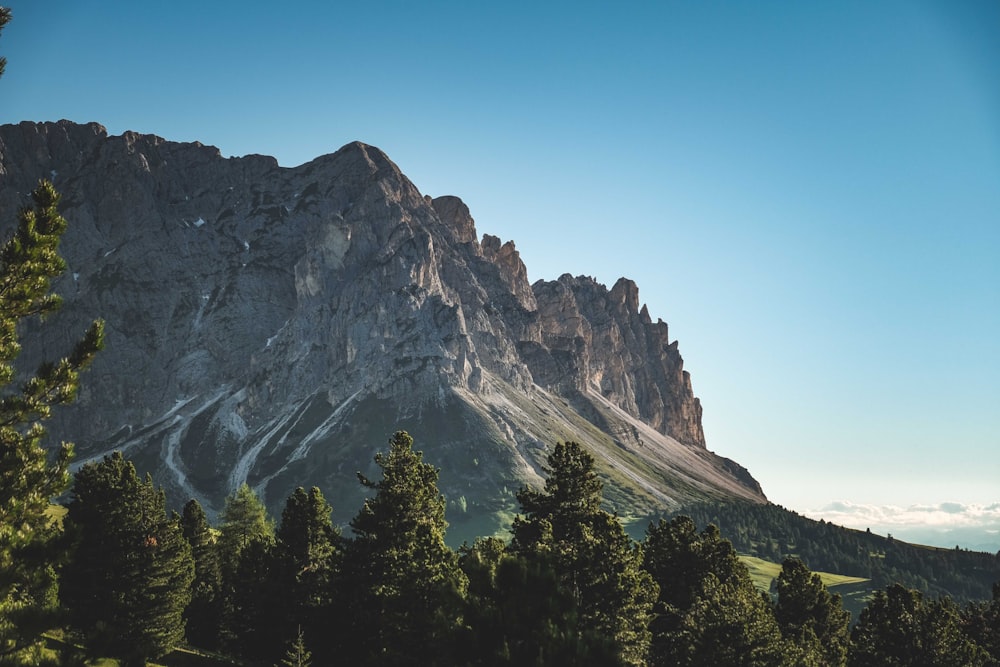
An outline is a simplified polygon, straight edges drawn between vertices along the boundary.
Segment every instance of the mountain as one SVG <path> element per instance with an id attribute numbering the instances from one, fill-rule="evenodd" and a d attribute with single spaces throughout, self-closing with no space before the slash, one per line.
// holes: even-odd
<path id="1" fill-rule="evenodd" d="M 95 316 L 106 319 L 107 346 L 84 379 L 79 399 L 50 422 L 51 441 L 74 440 L 82 461 L 119 448 L 164 485 L 176 503 L 193 496 L 217 512 L 225 496 L 246 479 L 275 511 L 295 486 L 320 486 L 341 522 L 359 509 L 363 493 L 354 473 L 376 474 L 372 458 L 398 428 L 410 431 L 428 461 L 439 467 L 453 531 L 475 535 L 494 531 L 516 511 L 515 492 L 524 484 L 541 485 L 546 449 L 559 440 L 577 439 L 592 451 L 606 480 L 607 504 L 624 516 L 643 517 L 692 500 L 737 498 L 766 502 L 759 485 L 743 467 L 706 449 L 698 400 L 666 323 L 652 320 L 632 281 L 622 278 L 610 289 L 591 278 L 567 276 L 531 284 L 514 244 L 489 235 L 479 237 L 469 210 L 458 197 L 424 197 L 381 150 L 356 142 L 295 168 L 281 168 L 271 156 L 222 157 L 215 147 L 131 133 L 110 137 L 101 125 L 60 122 L 0 126 L 0 221 L 9 228 L 39 178 L 50 178 L 63 196 L 61 208 L 70 225 L 61 247 L 70 269 L 55 287 L 65 300 L 61 311 L 25 333 L 24 367 L 62 355 Z"/>

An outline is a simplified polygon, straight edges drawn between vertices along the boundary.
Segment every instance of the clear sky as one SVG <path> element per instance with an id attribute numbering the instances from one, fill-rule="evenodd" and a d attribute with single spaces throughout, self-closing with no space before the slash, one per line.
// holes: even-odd
<path id="1" fill-rule="evenodd" d="M 532 280 L 587 273 L 610 286 L 622 275 L 635 279 L 653 317 L 668 321 L 703 404 L 708 447 L 747 466 L 773 501 L 800 512 L 834 511 L 846 523 L 856 508 L 878 508 L 890 525 L 895 507 L 939 508 L 942 515 L 992 516 L 992 529 L 1000 528 L 1000 3 L 993 0 L 787 2 L 339 2 L 8 0 L 15 16 L 0 38 L 0 53 L 10 61 L 0 85 L 0 121 L 97 120 L 114 135 L 129 130 L 215 145 L 226 155 L 269 154 L 291 167 L 357 139 L 382 148 L 426 195 L 460 195 L 470 207 L 479 231 L 515 240 Z"/>

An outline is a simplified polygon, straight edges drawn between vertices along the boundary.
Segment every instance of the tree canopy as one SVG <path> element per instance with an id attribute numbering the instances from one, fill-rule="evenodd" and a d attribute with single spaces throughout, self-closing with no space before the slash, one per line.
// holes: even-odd
<path id="1" fill-rule="evenodd" d="M 64 492 L 69 484 L 68 468 L 74 452 L 71 444 L 63 443 L 53 455 L 45 446 L 46 431 L 43 425 L 54 406 L 71 402 L 76 396 L 80 372 L 88 366 L 103 345 L 103 322 L 96 320 L 65 358 L 41 364 L 33 375 L 20 372 L 14 364 L 21 351 L 20 336 L 27 321 L 53 313 L 61 304 L 60 298 L 51 291 L 51 282 L 67 268 L 57 249 L 68 224 L 58 211 L 60 197 L 50 182 L 42 180 L 32 193 L 33 207 L 24 207 L 17 216 L 17 227 L 0 249 L 0 660 L 40 660 L 40 634 L 57 622 L 55 563 L 58 559 L 57 529 L 48 513 L 50 500 Z M 0 31 L 10 21 L 11 11 L 0 6 Z M 7 62 L 0 56 L 0 76 Z M 23 379 L 17 387 L 12 386 L 19 374 Z"/>
<path id="2" fill-rule="evenodd" d="M 842 609 L 840 596 L 830 593 L 824 585 L 819 575 L 810 572 L 799 559 L 789 558 L 783 562 L 781 571 L 775 582 L 777 597 L 775 615 L 783 637 L 791 644 L 800 648 L 803 653 L 801 662 L 819 665 L 842 665 L 846 659 L 848 647 L 850 614 Z"/>
<path id="3" fill-rule="evenodd" d="M 770 665 L 783 664 L 784 646 L 771 606 L 756 589 L 746 569 L 729 541 L 723 539 L 714 525 L 698 533 L 693 522 L 684 516 L 668 522 L 664 520 L 649 527 L 644 544 L 644 565 L 660 587 L 652 626 L 653 642 L 650 665 Z"/>
<path id="4" fill-rule="evenodd" d="M 615 647 L 616 657 L 621 664 L 640 665 L 645 663 L 650 640 L 648 627 L 657 588 L 649 574 L 641 568 L 641 550 L 628 536 L 616 517 L 601 509 L 603 486 L 594 469 L 594 459 L 578 442 L 557 443 L 548 458 L 548 475 L 542 492 L 524 488 L 517 495 L 523 513 L 513 521 L 511 549 L 513 553 L 552 568 L 561 584 L 573 597 L 579 614 L 580 633 L 596 644 L 606 643 Z"/>
<path id="5" fill-rule="evenodd" d="M 359 473 L 360 483 L 374 492 L 350 523 L 354 536 L 346 548 L 343 579 L 346 602 L 352 608 L 351 635 L 361 652 L 356 657 L 358 663 L 371 665 L 450 664 L 460 621 L 460 603 L 466 588 L 466 577 L 459 568 L 457 556 L 445 543 L 445 500 L 437 488 L 438 470 L 424 461 L 422 453 L 413 449 L 413 439 L 404 431 L 398 431 L 389 439 L 389 452 L 376 454 L 375 461 L 382 471 L 382 478 L 373 482 Z"/>
<path id="6" fill-rule="evenodd" d="M 132 463 L 116 452 L 100 461 L 84 465 L 76 475 L 64 528 L 72 544 L 71 558 L 63 573 L 62 596 L 71 613 L 72 624 L 84 632 L 91 655 L 119 657 L 128 665 L 144 665 L 146 660 L 164 655 L 180 643 L 184 635 L 184 612 L 191 598 L 191 584 L 196 573 L 190 545 L 184 537 L 179 518 L 167 516 L 164 492 L 155 488 L 151 478 L 139 479 Z"/>

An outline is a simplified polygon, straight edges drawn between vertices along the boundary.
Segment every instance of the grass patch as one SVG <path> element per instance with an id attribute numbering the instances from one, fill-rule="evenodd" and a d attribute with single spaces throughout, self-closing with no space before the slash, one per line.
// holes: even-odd
<path id="1" fill-rule="evenodd" d="M 816 572 L 830 593 L 841 595 L 842 608 L 851 613 L 852 622 L 858 619 L 861 612 L 871 599 L 873 595 L 870 579 L 825 572 Z M 740 555 L 740 559 L 747 567 L 755 585 L 761 592 L 770 593 L 771 582 L 781 573 L 781 565 L 752 556 Z"/>
<path id="2" fill-rule="evenodd" d="M 765 592 L 769 591 L 773 580 L 777 578 L 781 571 L 781 565 L 752 556 L 740 555 L 740 560 L 746 565 L 757 588 Z M 868 583 L 869 579 L 825 572 L 816 572 L 820 577 L 824 585 L 831 590 L 837 587 Z"/>

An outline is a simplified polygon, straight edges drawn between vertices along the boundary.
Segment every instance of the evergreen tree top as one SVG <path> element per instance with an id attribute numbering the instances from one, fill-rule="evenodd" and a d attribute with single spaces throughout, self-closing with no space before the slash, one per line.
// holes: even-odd
<path id="1" fill-rule="evenodd" d="M 525 515 L 541 519 L 550 519 L 557 516 L 567 518 L 593 515 L 600 511 L 603 486 L 594 468 L 594 458 L 577 442 L 558 443 L 548 457 L 547 477 L 542 493 L 526 488 L 520 491 L 517 496 Z"/>
<path id="2" fill-rule="evenodd" d="M 397 431 L 390 440 L 390 448 L 387 453 L 379 452 L 375 457 L 375 462 L 382 470 L 382 478 L 377 481 L 370 480 L 359 472 L 357 477 L 363 485 L 376 491 L 374 496 L 365 500 L 360 511 L 349 524 L 358 537 L 377 534 L 405 533 L 415 530 L 419 524 L 443 535 L 447 525 L 445 518 L 445 502 L 437 487 L 439 470 L 433 466 L 424 462 L 422 452 L 413 450 L 413 439 L 406 431 Z M 387 526 L 392 526 L 392 530 L 386 531 Z"/>

